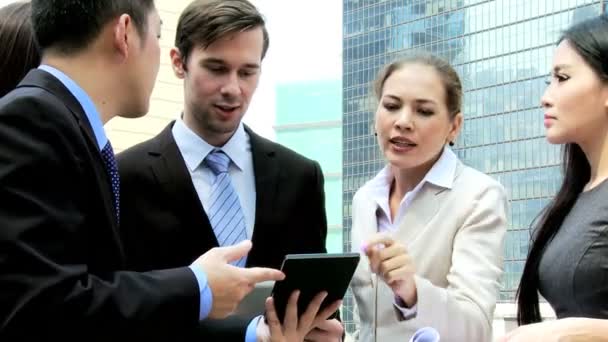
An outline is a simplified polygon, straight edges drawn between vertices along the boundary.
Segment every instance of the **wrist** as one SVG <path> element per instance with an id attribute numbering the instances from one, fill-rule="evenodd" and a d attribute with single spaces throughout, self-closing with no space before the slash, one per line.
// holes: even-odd
<path id="1" fill-rule="evenodd" d="M 415 282 L 413 278 L 409 281 L 402 287 L 399 290 L 396 294 L 403 302 L 407 308 L 411 308 L 417 304 L 417 290 Z"/>
<path id="2" fill-rule="evenodd" d="M 270 340 L 270 334 L 268 326 L 264 323 L 264 319 L 263 317 L 258 320 L 258 321 L 256 329 L 256 341 L 259 342 L 269 342 Z"/>

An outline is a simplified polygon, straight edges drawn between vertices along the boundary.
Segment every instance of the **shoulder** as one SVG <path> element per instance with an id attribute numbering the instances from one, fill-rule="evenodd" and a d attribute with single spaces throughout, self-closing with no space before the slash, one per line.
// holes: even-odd
<path id="1" fill-rule="evenodd" d="M 116 155 L 118 166 L 122 176 L 126 173 L 139 169 L 149 161 L 151 157 L 160 156 L 162 148 L 162 141 L 170 138 L 170 130 L 167 132 L 167 128 L 155 136 L 149 139 L 136 144 L 122 151 Z M 166 137 L 168 133 L 169 137 Z"/>
<path id="2" fill-rule="evenodd" d="M 497 192 L 506 196 L 504 186 L 495 179 L 488 175 L 480 171 L 460 163 L 459 164 L 459 169 L 454 181 L 453 188 L 459 191 L 469 193 L 478 196 L 488 191 Z"/>
<path id="3" fill-rule="evenodd" d="M 43 118 L 47 120 L 54 121 L 58 119 L 55 114 L 60 113 L 71 113 L 62 100 L 55 95 L 42 88 L 34 87 L 20 87 L 10 92 L 0 99 L 0 115 L 8 115 L 27 112 L 27 115 L 19 114 L 25 118 L 38 119 Z"/>
<path id="4" fill-rule="evenodd" d="M 59 143 L 54 137 L 63 137 L 68 140 L 73 139 L 80 134 L 77 117 L 70 110 L 62 100 L 52 93 L 42 88 L 36 87 L 20 87 L 9 93 L 0 99 L 0 124 L 7 130 L 21 135 L 28 134 L 33 136 L 38 135 L 46 139 L 49 144 Z"/>
<path id="5" fill-rule="evenodd" d="M 467 210 L 474 210 L 486 212 L 488 210 L 502 217 L 506 215 L 508 211 L 508 201 L 507 194 L 503 185 L 490 176 L 484 173 L 467 166 L 462 165 L 460 173 L 455 179 L 452 190 L 452 198 L 455 204 L 462 208 L 467 208 Z"/>
<path id="6" fill-rule="evenodd" d="M 177 146 L 173 137 L 172 128 L 175 121 L 171 121 L 163 130 L 153 137 L 133 145 L 118 154 L 117 158 L 119 162 L 121 161 L 126 162 L 143 157 L 147 155 L 159 155 L 166 150 L 169 145 L 173 145 L 177 150 Z"/>
<path id="7" fill-rule="evenodd" d="M 137 159 L 142 157 L 148 153 L 151 149 L 151 148 L 155 143 L 157 137 L 154 137 L 147 140 L 138 143 L 118 153 L 116 157 L 118 162 L 128 163 L 129 161 Z"/>

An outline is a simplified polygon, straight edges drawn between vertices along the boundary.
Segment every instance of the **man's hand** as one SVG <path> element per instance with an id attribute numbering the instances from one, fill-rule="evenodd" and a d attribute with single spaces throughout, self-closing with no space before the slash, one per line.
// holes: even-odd
<path id="1" fill-rule="evenodd" d="M 342 301 L 336 301 L 326 308 L 319 312 L 320 307 L 327 294 L 324 292 L 317 294 L 308 306 L 305 312 L 298 319 L 297 307 L 297 303 L 299 295 L 299 291 L 294 291 L 288 301 L 282 326 L 277 316 L 272 297 L 266 300 L 266 311 L 267 325 L 257 331 L 266 329 L 262 336 L 258 335 L 258 341 L 271 342 L 300 342 L 309 340 L 309 335 L 317 326 L 329 328 L 331 327 L 324 324 L 330 316 L 340 307 Z M 318 340 L 321 341 L 333 341 L 331 340 Z"/>
<path id="2" fill-rule="evenodd" d="M 198 258 L 192 265 L 196 267 L 200 267 L 206 273 L 208 284 L 211 290 L 213 298 L 212 308 L 209 314 L 208 318 L 219 319 L 224 318 L 234 311 L 242 299 L 254 288 L 256 283 L 267 281 L 276 281 L 284 279 L 284 274 L 278 270 L 267 268 L 241 268 L 228 264 L 247 255 L 252 246 L 250 241 L 244 241 L 233 246 L 213 248 Z"/>

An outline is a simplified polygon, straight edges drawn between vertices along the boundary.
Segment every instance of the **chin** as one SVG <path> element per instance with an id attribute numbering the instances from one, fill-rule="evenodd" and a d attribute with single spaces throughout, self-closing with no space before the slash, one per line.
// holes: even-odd
<path id="1" fill-rule="evenodd" d="M 546 137 L 547 142 L 551 144 L 565 144 L 569 142 L 569 141 L 562 136 L 561 136 L 557 134 L 552 134 L 549 132 L 547 132 Z"/>
<path id="2" fill-rule="evenodd" d="M 120 116 L 124 118 L 139 118 L 144 116 L 148 113 L 149 109 L 149 104 L 141 104 L 132 107 L 124 113 L 119 115 Z"/>
<path id="3" fill-rule="evenodd" d="M 389 164 L 393 167 L 397 169 L 410 169 L 415 168 L 423 164 L 423 162 L 419 160 L 416 160 L 412 158 L 396 158 L 392 157 L 391 159 L 390 156 L 387 160 Z"/>

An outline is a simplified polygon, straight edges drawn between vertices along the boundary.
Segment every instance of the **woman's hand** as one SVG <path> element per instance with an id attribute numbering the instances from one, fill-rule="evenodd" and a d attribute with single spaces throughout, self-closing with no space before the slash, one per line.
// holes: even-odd
<path id="1" fill-rule="evenodd" d="M 404 301 L 407 307 L 413 307 L 417 302 L 417 296 L 416 285 L 414 280 L 415 270 L 415 266 L 404 245 L 386 234 L 380 233 L 371 237 L 362 247 L 369 259 L 371 270 L 379 276 L 393 291 L 396 295 Z"/>

